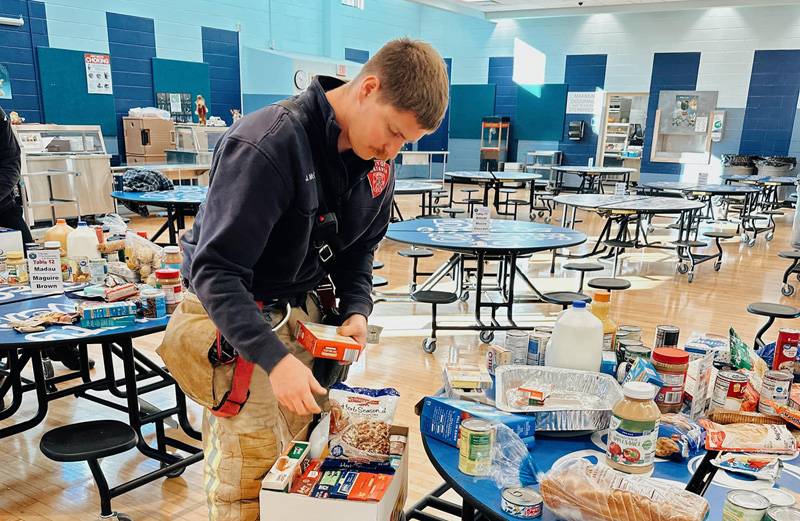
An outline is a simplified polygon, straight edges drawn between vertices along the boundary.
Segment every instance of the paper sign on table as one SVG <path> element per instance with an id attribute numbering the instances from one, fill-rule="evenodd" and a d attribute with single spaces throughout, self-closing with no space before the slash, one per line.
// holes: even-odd
<path id="1" fill-rule="evenodd" d="M 698 173 L 698 184 L 701 185 L 707 185 L 708 183 L 708 179 L 709 175 L 708 172 Z"/>
<path id="2" fill-rule="evenodd" d="M 618 183 L 615 183 L 615 186 L 614 195 L 618 196 L 622 196 L 626 195 L 626 187 L 627 189 L 626 183 L 620 183 L 622 182 Z"/>
<path id="3" fill-rule="evenodd" d="M 30 285 L 33 293 L 64 293 L 63 278 L 61 270 L 60 252 L 57 248 L 53 250 L 34 250 L 27 253 Z"/>
<path id="4" fill-rule="evenodd" d="M 490 212 L 490 208 L 486 206 L 475 206 L 473 214 L 473 231 L 477 233 L 485 233 L 490 231 L 491 223 Z"/>

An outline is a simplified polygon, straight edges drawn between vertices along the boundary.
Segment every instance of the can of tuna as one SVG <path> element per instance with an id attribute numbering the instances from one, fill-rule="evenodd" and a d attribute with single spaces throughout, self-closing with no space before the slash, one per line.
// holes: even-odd
<path id="1" fill-rule="evenodd" d="M 501 505 L 504 512 L 515 517 L 523 519 L 532 519 L 540 517 L 542 513 L 542 496 L 535 490 L 529 487 L 509 487 L 502 490 L 501 495 Z"/>
<path id="2" fill-rule="evenodd" d="M 724 409 L 734 411 L 740 410 L 744 397 L 745 389 L 748 382 L 748 377 L 742 373 L 734 371 L 720 371 L 715 382 L 712 394 L 710 409 Z"/>
<path id="3" fill-rule="evenodd" d="M 727 495 L 723 508 L 722 517 L 723 521 L 762 521 L 767 510 L 770 506 L 769 500 L 760 494 L 755 492 L 744 490 L 732 490 Z"/>
<path id="4" fill-rule="evenodd" d="M 800 521 L 800 509 L 788 507 L 770 507 L 767 511 L 764 521 Z"/>
<path id="5" fill-rule="evenodd" d="M 618 328 L 618 332 L 624 332 L 626 337 L 631 340 L 637 340 L 641 341 L 642 330 L 640 326 L 632 325 L 620 325 Z"/>
<path id="6" fill-rule="evenodd" d="M 768 499 L 772 507 L 793 507 L 795 504 L 795 498 L 789 493 L 783 490 L 776 488 L 762 488 L 755 491 Z"/>
<path id="7" fill-rule="evenodd" d="M 677 326 L 671 325 L 659 325 L 656 329 L 654 348 L 665 347 L 677 347 L 678 343 L 680 330 Z"/>
<path id="8" fill-rule="evenodd" d="M 506 332 L 505 347 L 512 352 L 512 364 L 519 365 L 523 365 L 527 364 L 528 356 L 528 350 L 529 332 L 518 330 L 510 330 Z"/>
<path id="9" fill-rule="evenodd" d="M 772 406 L 764 402 L 769 399 L 779 405 L 787 405 L 789 402 L 789 393 L 793 378 L 791 374 L 783 371 L 770 370 L 764 374 L 761 391 L 758 412 L 764 414 L 775 415 L 777 413 Z"/>
<path id="10" fill-rule="evenodd" d="M 487 421 L 475 418 L 463 420 L 460 426 L 459 447 L 459 462 L 458 467 L 461 472 L 473 476 L 488 476 L 491 466 L 491 456 L 494 439 L 494 430 L 491 424 Z"/>

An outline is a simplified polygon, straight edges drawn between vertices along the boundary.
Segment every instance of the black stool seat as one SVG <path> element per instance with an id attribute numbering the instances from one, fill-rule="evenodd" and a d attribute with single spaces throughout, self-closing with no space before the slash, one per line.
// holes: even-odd
<path id="1" fill-rule="evenodd" d="M 729 239 L 734 237 L 736 235 L 732 232 L 720 231 L 711 231 L 707 232 L 702 233 L 705 237 L 712 238 Z"/>
<path id="2" fill-rule="evenodd" d="M 460 192 L 467 193 L 479 192 L 478 191 L 480 190 L 477 188 L 464 188 L 460 189 Z"/>
<path id="3" fill-rule="evenodd" d="M 592 288 L 597 289 L 603 289 L 608 291 L 617 290 L 625 290 L 630 288 L 631 284 L 628 280 L 617 278 L 596 278 L 588 281 L 587 285 Z"/>
<path id="4" fill-rule="evenodd" d="M 700 241 L 686 240 L 681 241 L 672 241 L 671 244 L 680 247 L 687 247 L 691 248 L 698 247 L 706 247 L 707 243 Z"/>
<path id="5" fill-rule="evenodd" d="M 42 436 L 40 443 L 40 448 L 43 454 L 54 461 L 69 462 L 93 460 L 122 453 L 136 446 L 137 436 L 133 428 L 123 422 L 115 420 L 96 420 L 67 425 L 53 429 Z"/>
<path id="6" fill-rule="evenodd" d="M 424 208 L 428 208 L 439 209 L 450 208 L 450 205 L 447 203 L 442 203 L 438 204 L 434 204 L 429 206 L 427 205 L 422 205 L 419 207 Z"/>
<path id="7" fill-rule="evenodd" d="M 506 193 L 510 194 L 518 192 L 516 188 L 500 188 L 499 191 L 501 193 Z"/>
<path id="8" fill-rule="evenodd" d="M 613 239 L 604 240 L 604 244 L 612 248 L 633 248 L 635 244 L 631 241 L 625 241 Z"/>
<path id="9" fill-rule="evenodd" d="M 783 215 L 783 211 L 773 210 L 767 210 L 758 212 L 759 214 L 768 216 L 770 215 L 774 216 L 779 215 Z"/>
<path id="10" fill-rule="evenodd" d="M 373 288 L 378 287 L 382 287 L 388 285 L 388 280 L 385 278 L 380 276 L 374 275 L 372 277 L 372 284 Z"/>
<path id="11" fill-rule="evenodd" d="M 383 268 L 385 266 L 383 262 L 376 260 L 374 260 L 372 266 L 373 270 L 379 270 Z"/>
<path id="12" fill-rule="evenodd" d="M 461 202 L 475 204 L 483 204 L 483 202 L 484 202 L 482 198 L 468 198 Z"/>
<path id="13" fill-rule="evenodd" d="M 449 193 L 449 191 L 441 189 L 440 189 L 432 191 L 432 193 L 435 195 L 448 195 Z"/>
<path id="14" fill-rule="evenodd" d="M 582 293 L 563 291 L 559 291 L 557 292 L 551 292 L 543 294 L 546 298 L 562 306 L 567 306 L 573 302 L 578 301 L 587 302 L 591 302 L 591 297 Z"/>
<path id="15" fill-rule="evenodd" d="M 425 258 L 433 256 L 433 251 L 423 248 L 416 248 L 414 249 L 406 249 L 398 251 L 398 254 L 401 256 L 411 258 Z"/>
<path id="16" fill-rule="evenodd" d="M 511 198 L 507 200 L 508 203 L 513 204 L 521 205 L 525 205 L 529 204 L 529 200 L 525 199 L 524 199 Z"/>
<path id="17" fill-rule="evenodd" d="M 545 194 L 537 195 L 538 198 L 542 200 L 553 200 L 555 196 L 551 193 L 549 193 Z"/>
<path id="18" fill-rule="evenodd" d="M 599 263 L 591 262 L 587 262 L 585 263 L 568 263 L 563 265 L 562 268 L 566 270 L 586 272 L 601 271 L 606 267 Z"/>
<path id="19" fill-rule="evenodd" d="M 763 316 L 778 318 L 795 318 L 800 316 L 800 309 L 792 306 L 765 302 L 755 302 L 757 303 L 752 303 L 747 306 L 747 311 L 752 314 Z"/>
<path id="20" fill-rule="evenodd" d="M 410 295 L 411 299 L 417 302 L 432 304 L 449 304 L 457 301 L 459 296 L 455 293 L 442 291 L 427 290 L 429 291 L 416 291 Z"/>
<path id="21" fill-rule="evenodd" d="M 462 208 L 453 208 L 450 207 L 442 209 L 442 212 L 449 214 L 453 216 L 457 214 L 462 214 L 466 211 Z"/>
<path id="22" fill-rule="evenodd" d="M 791 259 L 800 259 L 800 251 L 795 250 L 787 251 L 782 251 L 778 253 L 778 256 L 782 258 Z"/>

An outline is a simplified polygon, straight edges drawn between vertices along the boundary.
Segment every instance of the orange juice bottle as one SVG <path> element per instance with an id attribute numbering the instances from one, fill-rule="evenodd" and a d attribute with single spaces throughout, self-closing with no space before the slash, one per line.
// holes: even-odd
<path id="1" fill-rule="evenodd" d="M 609 317 L 610 305 L 610 292 L 596 292 L 593 298 L 591 308 L 591 312 L 603 323 L 603 351 L 614 351 L 614 344 L 617 328 L 617 324 Z"/>

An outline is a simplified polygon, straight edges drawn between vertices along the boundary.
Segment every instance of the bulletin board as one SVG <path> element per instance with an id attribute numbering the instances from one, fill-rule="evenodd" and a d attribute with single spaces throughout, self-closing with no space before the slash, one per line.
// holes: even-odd
<path id="1" fill-rule="evenodd" d="M 449 137 L 459 139 L 481 139 L 481 122 L 483 117 L 494 115 L 495 95 L 495 84 L 486 84 L 484 85 L 452 85 L 450 90 Z"/>
<path id="2" fill-rule="evenodd" d="M 563 133 L 568 86 L 564 84 L 543 84 L 539 85 L 518 85 L 516 116 L 511 122 L 515 138 L 521 140 L 536 140 L 561 141 Z"/>
<path id="3" fill-rule="evenodd" d="M 192 101 L 192 114 L 194 110 L 194 101 L 199 93 L 205 98 L 206 106 L 211 107 L 211 93 L 209 75 L 209 67 L 207 63 L 152 58 L 152 64 L 154 95 L 154 100 L 159 93 L 190 93 Z M 219 114 L 209 114 L 209 116 L 222 116 Z M 197 116 L 193 115 L 193 120 L 197 122 Z"/>
<path id="4" fill-rule="evenodd" d="M 117 131 L 114 96 L 105 94 L 89 94 L 87 84 L 84 51 L 69 50 L 45 47 L 38 47 L 39 72 L 45 123 L 53 124 L 100 125 L 104 136 L 117 136 Z"/>

